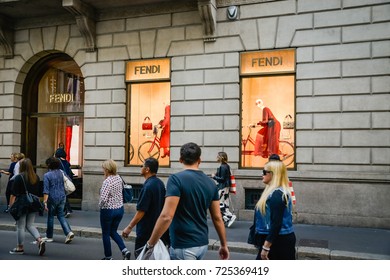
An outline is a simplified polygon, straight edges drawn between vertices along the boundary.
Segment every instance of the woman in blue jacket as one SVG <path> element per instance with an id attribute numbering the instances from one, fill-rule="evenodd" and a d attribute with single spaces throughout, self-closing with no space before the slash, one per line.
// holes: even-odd
<path id="1" fill-rule="evenodd" d="M 292 222 L 292 200 L 290 191 L 288 185 L 289 181 L 285 164 L 281 161 L 273 161 L 268 162 L 264 167 L 263 174 L 263 182 L 266 186 L 255 208 L 255 229 L 256 235 L 260 237 L 259 251 L 256 259 L 269 260 L 267 259 L 291 260 L 295 259 L 295 249 L 296 239 Z"/>

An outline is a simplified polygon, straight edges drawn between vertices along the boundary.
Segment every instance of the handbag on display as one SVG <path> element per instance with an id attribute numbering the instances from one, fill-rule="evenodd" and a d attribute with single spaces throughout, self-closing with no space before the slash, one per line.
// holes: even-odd
<path id="1" fill-rule="evenodd" d="M 230 184 L 229 193 L 236 194 L 236 185 L 235 176 L 232 174 L 230 169 L 229 168 L 230 172 Z"/>
<path id="2" fill-rule="evenodd" d="M 133 190 L 132 185 L 128 184 L 124 181 L 122 177 L 121 177 L 123 184 L 122 192 L 123 198 L 123 203 L 130 203 L 133 199 Z"/>
<path id="3" fill-rule="evenodd" d="M 283 123 L 283 128 L 286 129 L 294 129 L 294 122 L 291 115 L 289 114 L 285 116 Z"/>
<path id="4" fill-rule="evenodd" d="M 75 191 L 76 189 L 75 185 L 73 183 L 65 173 L 61 170 L 61 171 L 63 175 L 64 186 L 66 195 L 69 195 Z"/>
<path id="5" fill-rule="evenodd" d="M 147 115 L 144 119 L 144 120 L 142 124 L 142 130 L 152 130 L 152 123 L 149 117 Z"/>

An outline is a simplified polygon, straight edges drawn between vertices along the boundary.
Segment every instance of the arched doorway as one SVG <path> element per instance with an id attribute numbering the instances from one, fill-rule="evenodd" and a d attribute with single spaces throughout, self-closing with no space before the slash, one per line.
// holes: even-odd
<path id="1" fill-rule="evenodd" d="M 78 190 L 70 196 L 71 206 L 80 207 L 82 196 L 82 163 L 84 108 L 84 80 L 80 68 L 72 58 L 65 54 L 61 53 L 56 53 L 47 55 L 35 62 L 28 72 L 23 85 L 22 96 L 22 110 L 21 149 L 32 161 L 36 167 L 37 173 L 43 180 L 43 175 L 47 170 L 45 163 L 46 159 L 54 154 L 56 149 L 63 144 L 67 155 L 67 160 L 72 164 L 72 170 L 75 175 L 75 184 Z"/>

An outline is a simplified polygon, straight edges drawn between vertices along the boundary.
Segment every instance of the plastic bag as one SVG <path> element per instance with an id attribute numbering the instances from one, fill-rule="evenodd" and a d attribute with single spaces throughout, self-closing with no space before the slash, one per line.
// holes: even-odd
<path id="1" fill-rule="evenodd" d="M 146 244 L 137 258 L 137 260 L 170 260 L 170 255 L 167 248 L 161 239 L 160 239 L 154 247 L 148 250 Z"/>

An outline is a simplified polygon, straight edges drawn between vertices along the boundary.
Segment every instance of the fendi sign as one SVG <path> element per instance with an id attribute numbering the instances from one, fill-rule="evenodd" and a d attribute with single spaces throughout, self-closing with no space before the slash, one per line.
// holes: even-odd
<path id="1" fill-rule="evenodd" d="M 295 49 L 290 49 L 288 50 L 272 51 L 254 52 L 242 53 L 240 57 L 240 71 L 241 75 L 249 75 L 271 73 L 288 73 L 295 72 Z"/>
<path id="2" fill-rule="evenodd" d="M 126 82 L 145 81 L 166 80 L 170 80 L 170 59 L 155 59 L 151 60 L 143 60 L 131 61 L 127 62 L 126 67 Z"/>

